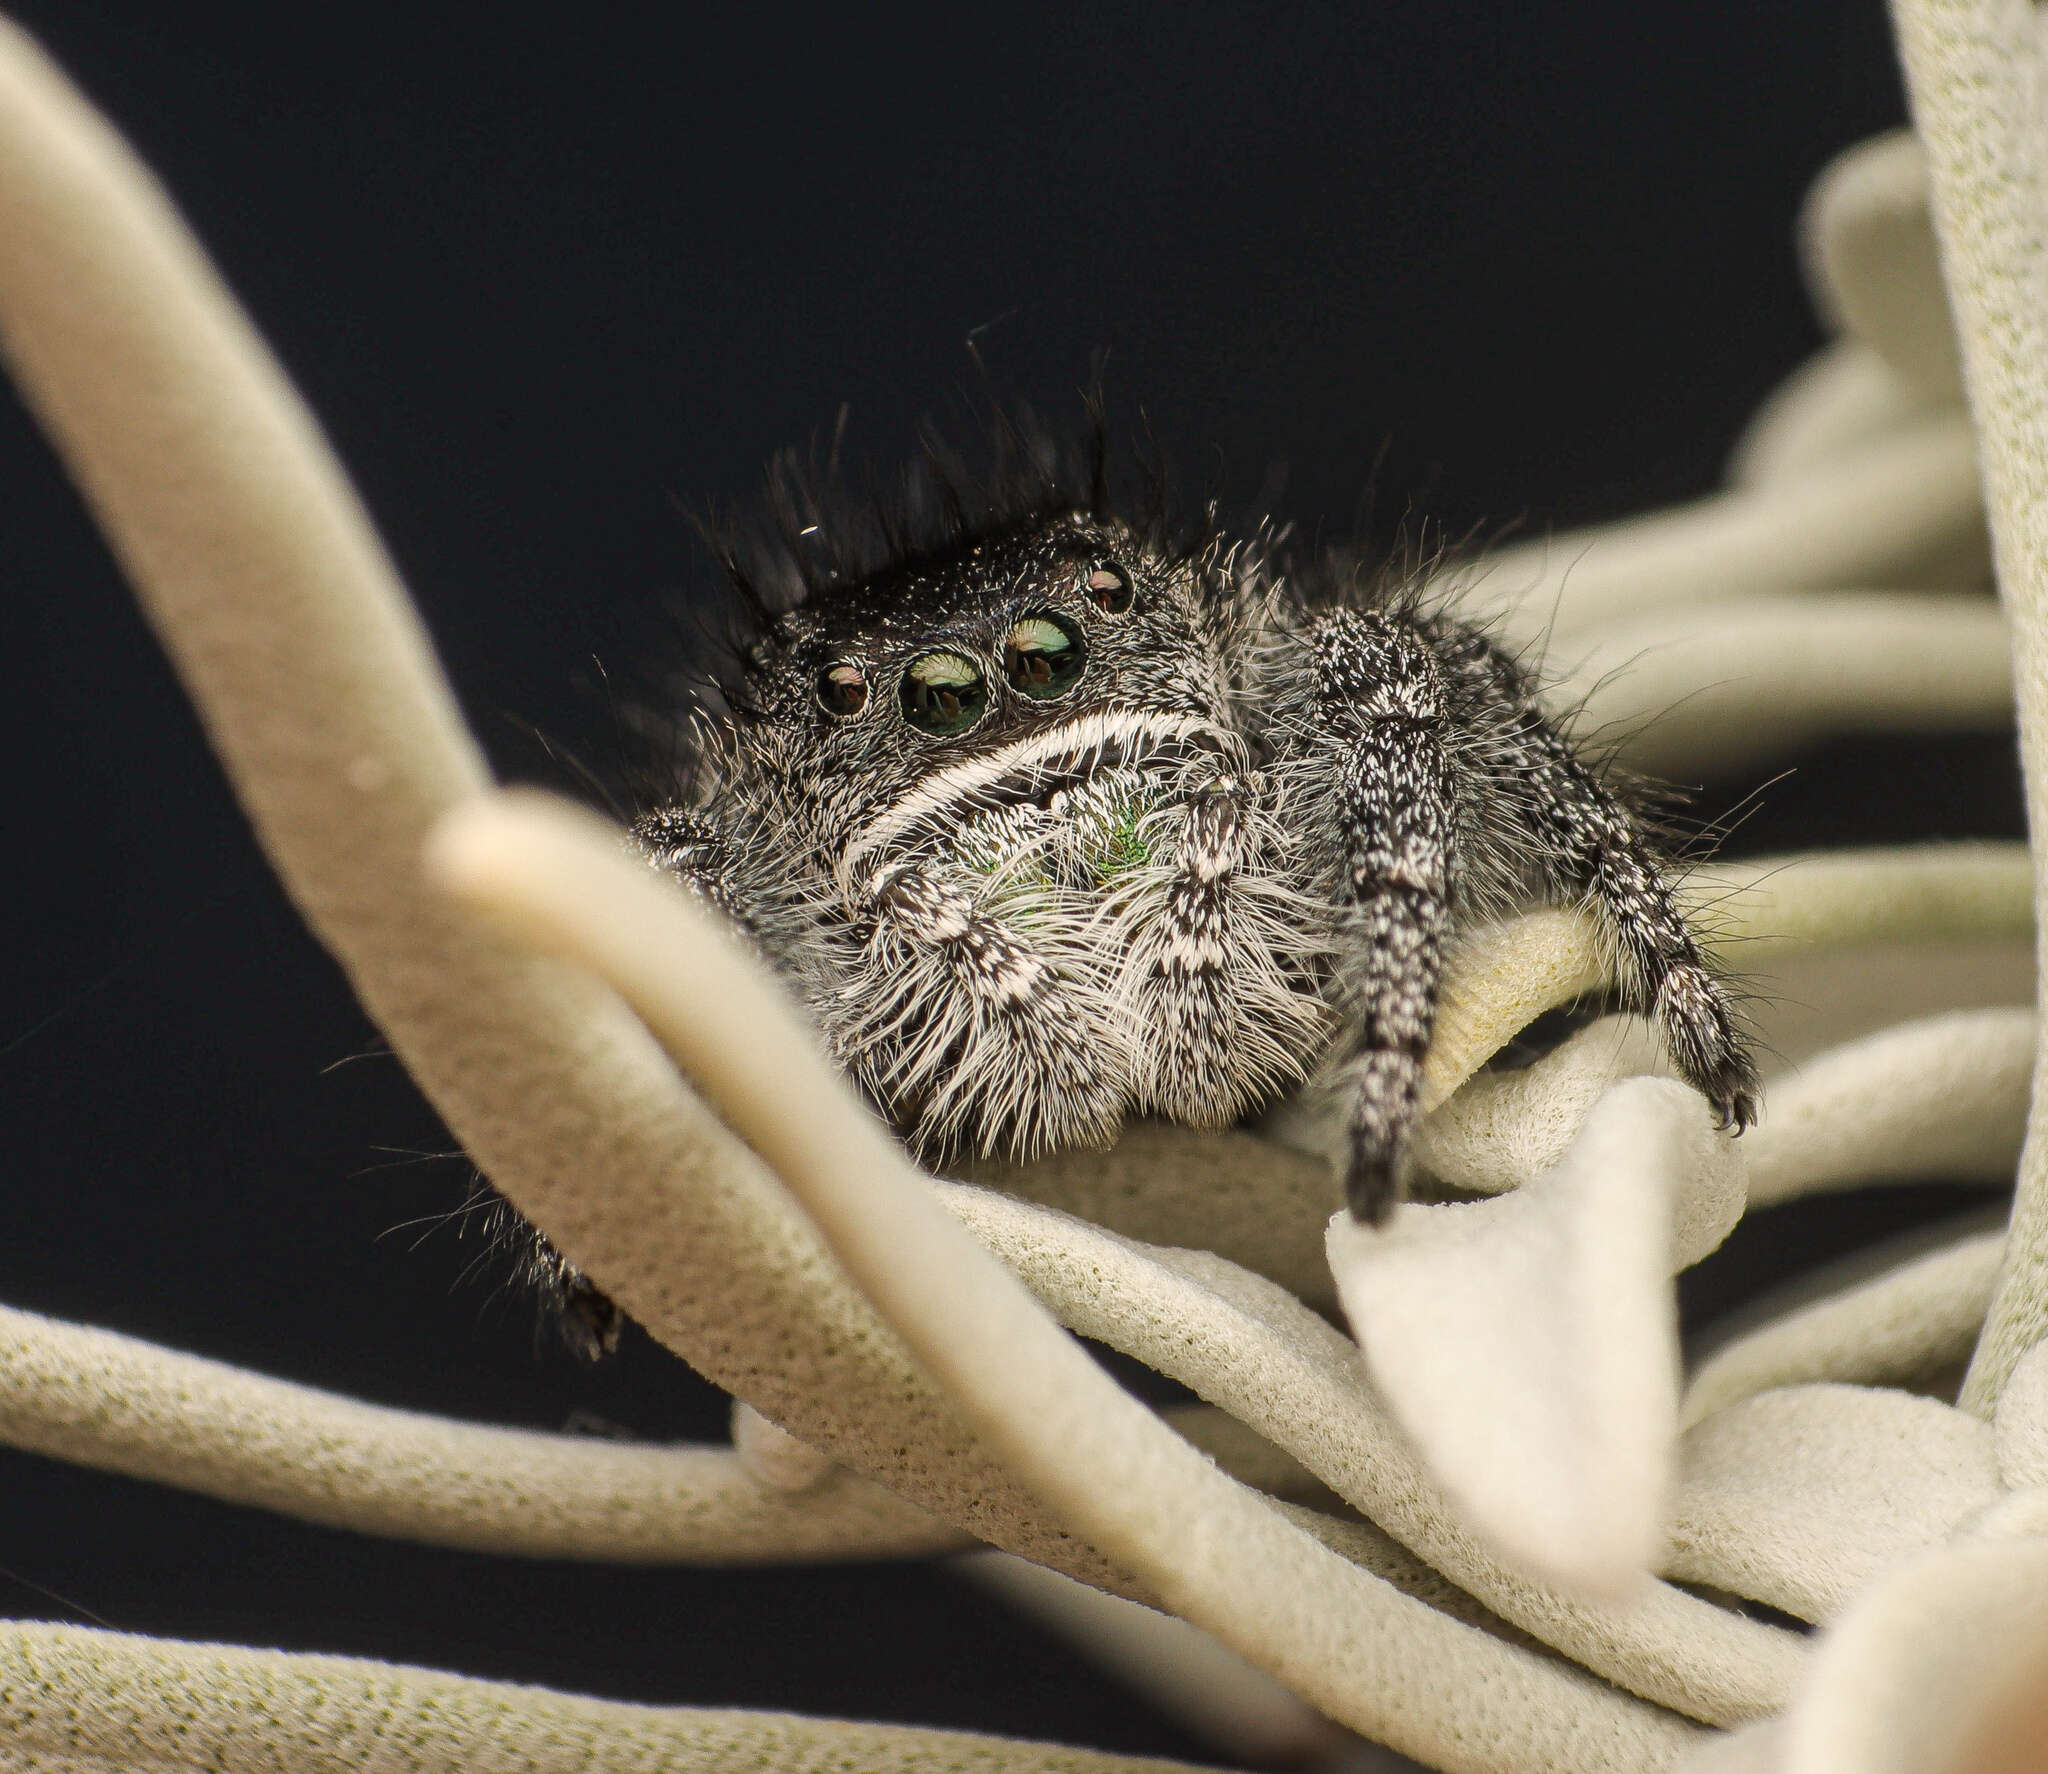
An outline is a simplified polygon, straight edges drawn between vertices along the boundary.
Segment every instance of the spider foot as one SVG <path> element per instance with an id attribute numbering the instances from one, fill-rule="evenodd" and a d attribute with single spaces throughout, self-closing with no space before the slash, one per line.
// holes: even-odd
<path id="1" fill-rule="evenodd" d="M 1690 962 L 1674 966 L 1663 981 L 1655 1009 L 1676 1067 L 1687 1082 L 1703 1094 L 1716 1111 L 1719 1127 L 1739 1134 L 1757 1121 L 1759 1085 L 1754 1062 L 1738 1030 L 1724 991 L 1702 964 Z"/>
<path id="2" fill-rule="evenodd" d="M 585 1363 L 599 1363 L 617 1352 L 626 1317 L 614 1301 L 579 1271 L 570 1269 L 563 1278 L 558 1302 L 557 1333 L 570 1352 Z"/>
<path id="3" fill-rule="evenodd" d="M 1363 1225 L 1385 1226 L 1406 1196 L 1406 1166 L 1399 1148 L 1354 1129 L 1344 1179 L 1346 1201 L 1354 1220 Z"/>

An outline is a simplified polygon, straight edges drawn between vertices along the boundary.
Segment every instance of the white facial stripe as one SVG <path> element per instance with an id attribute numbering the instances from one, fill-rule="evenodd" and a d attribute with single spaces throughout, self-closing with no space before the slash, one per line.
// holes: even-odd
<path id="1" fill-rule="evenodd" d="M 877 818 L 842 858 L 835 872 L 842 889 L 854 878 L 858 864 L 935 814 L 953 807 L 972 812 L 975 796 L 1030 769 L 1059 758 L 1079 756 L 1144 739 L 1158 745 L 1203 737 L 1222 747 L 1222 759 L 1238 762 L 1243 742 L 1203 719 L 1127 710 L 1086 715 L 977 758 L 966 760 L 934 775 Z"/>

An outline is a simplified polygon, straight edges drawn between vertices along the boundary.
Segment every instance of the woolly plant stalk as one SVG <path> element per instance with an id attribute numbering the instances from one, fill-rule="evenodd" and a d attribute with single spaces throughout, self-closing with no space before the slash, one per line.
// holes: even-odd
<path id="1" fill-rule="evenodd" d="M 2023 0 L 1896 0 L 1895 18 L 1917 129 L 1925 148 L 1948 293 L 1961 338 L 1963 375 L 1975 424 L 2000 588 L 2012 630 L 2014 674 L 2030 828 L 2037 843 L 2048 829 L 2048 242 L 2048 135 L 2044 135 L 2042 62 L 2036 11 Z M 2048 1047 L 2037 1058 L 2030 1125 L 2021 1163 L 2006 1264 L 1961 1398 L 1964 1408 L 1987 1414 L 2018 1358 L 2048 1330 Z M 2048 888 L 2036 878 L 2037 942 L 2048 940 L 2042 895 Z"/>
<path id="2" fill-rule="evenodd" d="M 952 1732 L 733 1710 L 638 1706 L 347 1658 L 186 1644 L 74 1627 L 0 1623 L 0 1726 L 9 1766 L 80 1774 L 186 1766 L 226 1774 L 359 1774 L 368 1767 L 390 1774 L 586 1774 L 597 1767 L 634 1774 L 723 1774 L 748 1767 L 800 1774 L 1194 1774 L 1185 1764 Z"/>
<path id="3" fill-rule="evenodd" d="M 1332 1554 L 1228 1480 L 1130 1398 L 942 1208 L 887 1134 L 818 1055 L 811 1037 L 748 955 L 635 860 L 594 820 L 528 797 L 465 809 L 436 833 L 432 870 L 452 893 L 501 919 L 522 939 L 587 967 L 622 991 L 725 1115 L 786 1181 L 854 1277 L 1026 1485 L 1169 1604 L 1336 1717 L 1383 1741 L 1451 1767 L 1541 1766 L 1546 1759 L 1620 1768 L 1660 1764 L 1684 1742 L 1686 1727 L 1649 1707 L 1630 1707 L 1581 1677 L 1457 1624 Z M 1297 1607 L 1302 1595 L 1322 1598 L 1313 1614 Z"/>
<path id="4" fill-rule="evenodd" d="M 988 1462 L 748 1152 L 683 1084 L 630 1012 L 591 982 L 512 953 L 423 886 L 417 856 L 434 819 L 486 786 L 483 767 L 402 587 L 318 429 L 145 170 L 18 29 L 0 25 L 0 340 L 16 379 L 68 462 L 181 674 L 278 874 L 420 1086 L 484 1172 L 656 1335 L 766 1415 L 994 1541 L 1097 1582 L 1121 1582 Z"/>

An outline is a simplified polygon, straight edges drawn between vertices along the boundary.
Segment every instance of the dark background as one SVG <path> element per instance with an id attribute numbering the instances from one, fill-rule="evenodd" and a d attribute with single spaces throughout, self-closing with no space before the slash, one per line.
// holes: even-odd
<path id="1" fill-rule="evenodd" d="M 1767 4 L 984 6 L 943 12 L 353 6 L 328 12 L 39 0 L 17 8 L 156 166 L 326 424 L 418 597 L 461 697 L 507 774 L 542 770 L 521 720 L 602 751 L 588 664 L 662 588 L 710 584 L 676 503 L 747 497 L 771 449 L 816 437 L 849 402 L 855 451 L 886 465 L 923 415 L 975 387 L 971 335 L 997 389 L 1065 417 L 1099 347 L 1120 410 L 1144 409 L 1186 488 L 1242 506 L 1286 471 L 1283 510 L 1329 536 L 1386 535 L 1410 506 L 1446 525 L 1575 523 L 1705 491 L 1746 413 L 1818 340 L 1796 274 L 1789 229 L 1804 187 L 1833 151 L 1902 117 L 1896 71 L 1876 0 Z M 547 1344 L 454 1223 L 468 1172 L 399 1072 L 376 1038 L 270 881 L 173 682 L 82 511 L 19 408 L 0 395 L 0 577 L 4 575 L 7 951 L 0 969 L 0 1298 L 392 1403 L 556 1428 L 578 1413 L 652 1437 L 722 1435 L 723 1402 L 643 1340 L 595 1372 Z M 14 1455 L 0 1456 L 0 1607 L 184 1636 L 364 1653 L 614 1695 L 945 1723 L 1199 1756 L 1202 1748 L 954 1579 L 933 1570 L 702 1574 L 521 1564 L 379 1544 Z M 2020 829 L 2007 743 L 1833 746 L 1772 791 L 1739 846 Z M 1784 1234 L 1727 1270 L 1730 1295 L 1786 1260 Z"/>

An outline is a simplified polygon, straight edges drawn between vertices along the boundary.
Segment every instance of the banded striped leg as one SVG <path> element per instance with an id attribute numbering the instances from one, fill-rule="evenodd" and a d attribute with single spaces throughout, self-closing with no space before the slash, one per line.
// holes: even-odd
<path id="1" fill-rule="evenodd" d="M 1585 895 L 1606 920 L 1621 954 L 1627 1008 L 1657 1021 L 1678 1072 L 1713 1103 L 1722 1125 L 1740 1130 L 1756 1119 L 1758 1083 L 1754 1062 L 1736 1022 L 1726 988 L 1707 962 L 1675 903 L 1654 843 L 1628 810 L 1577 756 L 1539 706 L 1526 674 L 1484 639 L 1472 636 L 1455 668 L 1495 705 L 1487 746 L 1508 778 L 1519 785 L 1517 798 L 1552 882 L 1566 892 Z"/>
<path id="2" fill-rule="evenodd" d="M 977 902 L 969 887 L 910 864 L 895 864 L 869 877 L 858 901 L 869 932 L 859 964 L 828 1011 L 828 1028 L 844 1062 L 905 1134 L 924 1150 L 943 1151 L 962 1145 L 973 1131 L 980 1151 L 1026 1157 L 1073 1143 L 1106 1143 L 1116 1132 L 1130 1091 L 1119 1042 L 1094 1006 L 1105 994 L 1073 990 L 1080 957 L 1049 957 Z"/>
<path id="3" fill-rule="evenodd" d="M 1338 980 L 1355 1029 L 1336 1077 L 1348 1101 L 1345 1194 L 1353 1215 L 1366 1223 L 1383 1223 L 1404 1194 L 1407 1142 L 1420 1108 L 1423 1063 L 1432 1032 L 1454 889 L 1455 787 L 1449 760 L 1450 722 L 1448 690 L 1435 659 L 1413 630 L 1378 614 L 1338 610 L 1319 619 L 1311 633 L 1317 722 L 1339 760 L 1328 816 L 1335 842 L 1334 895 L 1343 911 Z"/>
<path id="4" fill-rule="evenodd" d="M 1539 829 L 1566 862 L 1562 872 L 1568 885 L 1589 893 L 1616 935 L 1627 975 L 1625 1003 L 1657 1021 L 1678 1072 L 1713 1103 L 1722 1127 L 1742 1130 L 1756 1120 L 1758 1078 L 1723 984 L 1712 971 L 1677 908 L 1653 849 L 1625 812 L 1540 718 L 1528 733 L 1531 787 Z"/>
<path id="5" fill-rule="evenodd" d="M 678 808 L 663 808 L 644 816 L 632 826 L 632 838 L 652 866 L 675 877 L 698 901 L 721 915 L 752 939 L 756 928 L 736 885 L 730 852 L 723 835 L 699 816 Z"/>
<path id="6" fill-rule="evenodd" d="M 1187 1125 L 1226 1127 L 1283 1088 L 1300 1082 L 1326 1015 L 1295 959 L 1303 938 L 1294 908 L 1276 903 L 1258 851 L 1277 844 L 1277 834 L 1259 829 L 1270 818 L 1260 805 L 1259 783 L 1226 774 L 1191 796 L 1183 808 L 1158 914 L 1134 935 L 1130 979 L 1144 1075 L 1143 1106 Z"/>

